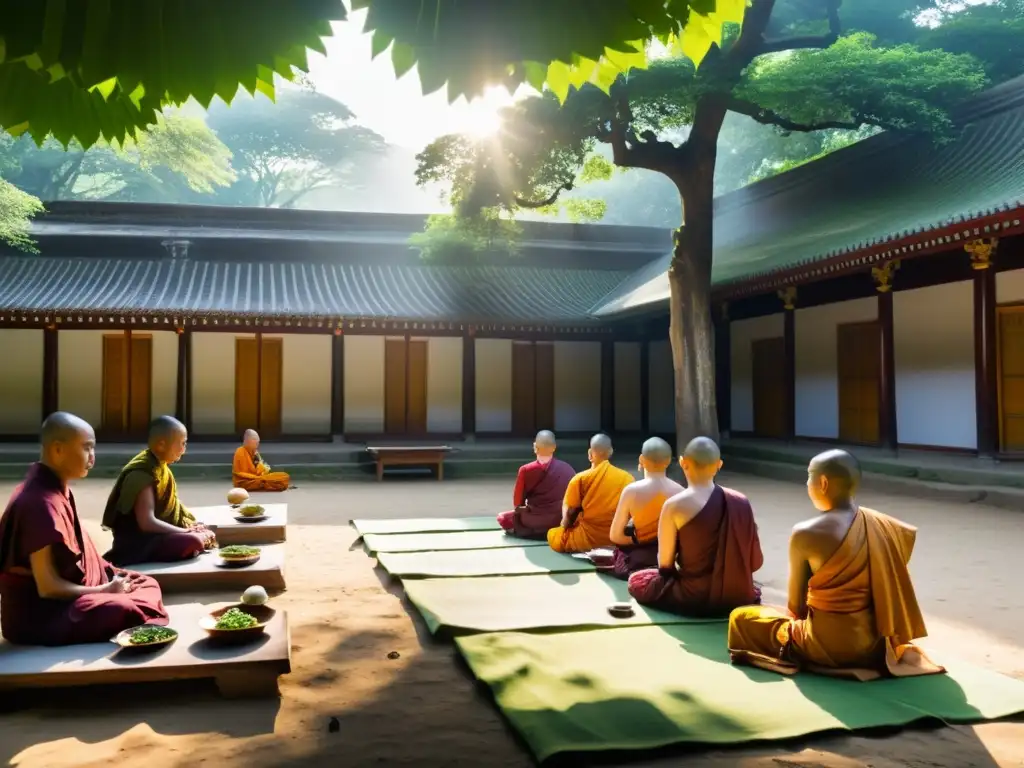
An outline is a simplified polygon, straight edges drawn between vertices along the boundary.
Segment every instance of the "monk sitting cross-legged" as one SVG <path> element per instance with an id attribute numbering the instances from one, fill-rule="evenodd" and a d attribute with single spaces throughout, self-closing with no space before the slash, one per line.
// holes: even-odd
<path id="1" fill-rule="evenodd" d="M 854 500 L 862 474 L 854 457 L 845 451 L 831 450 L 812 459 L 808 471 L 808 494 L 814 506 L 823 514 L 795 526 L 790 539 L 789 610 L 754 606 L 735 609 L 729 619 L 728 646 L 734 664 L 747 664 L 790 675 L 802 668 L 865 681 L 884 675 L 905 676 L 944 672 L 943 668 L 932 663 L 911 641 L 927 634 L 907 567 L 916 538 L 916 529 L 893 518 L 857 505 Z"/>
<path id="2" fill-rule="evenodd" d="M 169 416 L 161 416 L 150 425 L 148 448 L 129 461 L 116 480 L 104 511 L 103 526 L 113 531 L 113 546 L 106 556 L 111 562 L 120 565 L 149 562 L 173 562 L 194 557 L 216 544 L 212 533 L 196 521 L 178 499 L 176 483 L 169 465 L 179 460 L 186 450 L 187 430 L 181 422 Z"/>
<path id="3" fill-rule="evenodd" d="M 665 502 L 660 516 L 658 538 L 658 568 L 638 571 L 629 576 L 628 587 L 631 596 L 639 602 L 677 613 L 694 615 L 725 616 L 735 607 L 760 601 L 760 591 L 753 581 L 753 575 L 764 563 L 752 506 L 744 495 L 716 484 L 714 479 L 722 465 L 718 445 L 707 437 L 697 437 L 689 443 L 679 459 L 689 487 Z"/>
<path id="4" fill-rule="evenodd" d="M 660 438 L 654 437 L 644 443 L 639 461 L 639 468 L 644 472 L 644 479 L 632 483 L 623 490 L 610 530 L 610 539 L 616 546 L 611 571 L 612 575 L 625 579 L 633 572 L 646 568 L 656 568 L 658 564 L 658 532 L 660 515 L 665 501 L 684 490 L 680 484 L 668 478 L 666 472 L 672 459 L 672 450 L 668 443 Z"/>
<path id="5" fill-rule="evenodd" d="M 537 461 L 520 466 L 513 492 L 514 509 L 497 514 L 497 522 L 506 532 L 518 537 L 545 540 L 548 530 L 559 525 L 562 513 L 561 506 L 568 485 L 574 474 L 573 468 L 567 463 L 555 458 L 556 440 L 553 431 L 543 430 L 537 433 L 533 446 Z"/>
<path id="6" fill-rule="evenodd" d="M 599 433 L 591 439 L 588 454 L 591 468 L 575 475 L 568 484 L 563 502 L 561 524 L 547 531 L 548 544 L 553 550 L 566 553 L 585 552 L 598 547 L 607 547 L 611 545 L 610 528 L 623 489 L 635 480 L 631 474 L 609 463 L 613 452 L 611 437 Z"/>
<path id="7" fill-rule="evenodd" d="M 54 646 L 107 641 L 121 631 L 147 623 L 166 625 L 168 620 L 158 584 L 150 577 L 118 569 L 101 558 L 88 535 L 81 527 L 74 496 L 67 484 L 86 476 L 94 464 L 95 436 L 90 424 L 71 414 L 58 412 L 47 418 L 42 427 L 42 460 L 32 465 L 24 482 L 17 487 L 0 521 L 0 629 L 4 638 L 13 643 Z"/>
<path id="8" fill-rule="evenodd" d="M 260 437 L 256 431 L 250 429 L 245 431 L 242 445 L 235 451 L 232 468 L 232 482 L 234 487 L 242 488 L 248 491 L 286 491 L 290 485 L 289 474 L 282 472 L 272 472 L 258 452 Z"/>

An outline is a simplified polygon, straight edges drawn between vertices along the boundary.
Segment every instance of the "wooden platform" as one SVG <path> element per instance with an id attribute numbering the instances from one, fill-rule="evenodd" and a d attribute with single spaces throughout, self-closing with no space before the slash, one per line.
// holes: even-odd
<path id="1" fill-rule="evenodd" d="M 239 544 L 262 545 L 286 541 L 288 506 L 285 502 L 273 504 L 261 504 L 265 509 L 268 519 L 260 522 L 252 523 L 241 523 L 235 520 L 240 511 L 228 505 L 188 508 L 198 521 L 216 530 L 218 544 L 225 545 Z"/>
<path id="2" fill-rule="evenodd" d="M 250 586 L 259 585 L 270 591 L 283 591 L 286 587 L 284 577 L 285 544 L 274 544 L 261 547 L 261 559 L 255 564 L 244 567 L 225 567 L 218 565 L 219 561 L 215 549 L 191 560 L 174 563 L 153 563 L 129 566 L 130 569 L 152 576 L 161 586 L 164 592 L 184 592 L 244 589 Z"/>
<path id="3" fill-rule="evenodd" d="M 386 466 L 435 466 L 438 481 L 443 480 L 444 472 L 443 463 L 445 458 L 452 450 L 451 446 L 441 445 L 433 446 L 367 446 L 367 450 L 375 460 L 377 478 L 380 482 L 383 478 L 383 471 Z"/>
<path id="4" fill-rule="evenodd" d="M 160 649 L 144 650 L 121 649 L 110 642 L 60 647 L 18 646 L 0 640 L 0 690 L 65 687 L 112 684 L 164 682 L 191 679 L 214 679 L 222 695 L 230 698 L 278 695 L 278 676 L 291 672 L 290 633 L 286 612 L 279 610 L 267 627 L 265 636 L 250 643 L 236 646 L 212 643 L 197 623 L 207 613 L 230 603 L 214 605 L 189 604 L 169 607 L 170 626 L 179 632 L 179 638 L 173 643 Z"/>

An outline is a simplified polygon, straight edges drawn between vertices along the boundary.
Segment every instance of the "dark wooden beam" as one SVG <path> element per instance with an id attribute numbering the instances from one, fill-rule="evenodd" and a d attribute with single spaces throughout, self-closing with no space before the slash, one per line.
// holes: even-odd
<path id="1" fill-rule="evenodd" d="M 601 429 L 610 434 L 615 432 L 615 365 L 614 342 L 609 340 L 603 340 L 601 344 Z"/>
<path id="2" fill-rule="evenodd" d="M 41 402 L 42 420 L 44 420 L 50 415 L 59 409 L 59 375 L 58 350 L 59 338 L 57 328 L 52 326 L 43 330 L 43 389 Z"/>
<path id="3" fill-rule="evenodd" d="M 880 443 L 883 448 L 895 450 L 899 444 L 896 399 L 896 381 L 894 343 L 894 307 L 893 292 L 888 290 L 878 292 L 878 314 L 880 329 L 880 375 L 879 379 L 880 393 Z"/>
<path id="4" fill-rule="evenodd" d="M 645 340 L 640 343 L 640 397 L 641 419 L 641 431 L 644 435 L 648 435 L 650 428 L 650 365 L 649 342 Z"/>
<path id="5" fill-rule="evenodd" d="M 331 355 L 331 435 L 343 436 L 345 420 L 345 398 L 344 385 L 345 375 L 344 344 L 345 338 L 342 333 L 336 332 L 332 338 Z"/>
<path id="6" fill-rule="evenodd" d="M 719 434 L 724 437 L 731 431 L 731 322 L 729 316 L 728 304 L 722 302 L 715 326 L 715 387 Z"/>
<path id="7" fill-rule="evenodd" d="M 783 364 L 784 368 L 785 396 L 784 414 L 785 436 L 786 440 L 793 440 L 796 434 L 795 419 L 796 374 L 795 369 L 796 344 L 795 321 L 795 288 L 790 298 L 784 298 L 785 305 L 784 318 L 784 357 Z M 758 382 L 752 382 L 756 388 Z"/>
<path id="8" fill-rule="evenodd" d="M 475 353 L 475 336 L 470 334 L 463 336 L 462 374 L 462 431 L 465 437 L 476 435 L 476 376 Z"/>
<path id="9" fill-rule="evenodd" d="M 177 419 L 187 426 L 187 394 L 189 374 L 188 369 L 188 349 L 190 332 L 184 329 L 178 328 L 176 391 L 175 414 Z"/>
<path id="10" fill-rule="evenodd" d="M 970 263 L 974 270 L 974 322 L 977 432 L 977 450 L 980 457 L 995 457 L 999 450 L 998 412 L 996 278 L 993 259 L 997 243 L 994 239 L 967 243 L 964 247 L 970 255 Z"/>
<path id="11" fill-rule="evenodd" d="M 193 427 L 193 382 L 194 378 L 193 355 L 193 333 L 191 329 L 186 328 L 182 335 L 185 348 L 185 368 L 186 372 L 185 385 L 184 422 L 187 430 L 191 432 Z"/>

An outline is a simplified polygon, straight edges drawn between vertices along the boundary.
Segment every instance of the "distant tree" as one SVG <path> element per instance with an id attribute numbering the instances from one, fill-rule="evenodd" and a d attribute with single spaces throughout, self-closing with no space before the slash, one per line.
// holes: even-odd
<path id="1" fill-rule="evenodd" d="M 362 163 L 384 152 L 386 144 L 377 133 L 353 123 L 354 115 L 344 104 L 308 88 L 280 90 L 276 104 L 263 97 L 236 99 L 231 106 L 215 105 L 210 110 L 207 123 L 232 154 L 232 164 L 238 179 L 228 188 L 217 193 L 217 201 L 225 204 L 285 208 L 295 207 L 303 196 L 319 188 L 357 183 Z"/>
<path id="2" fill-rule="evenodd" d="M 22 191 L 0 177 L 0 242 L 27 252 L 35 252 L 36 248 L 29 234 L 29 226 L 31 218 L 42 210 L 42 204 L 37 198 Z M 4 137 L 0 134 L 0 145 Z"/>
<path id="3" fill-rule="evenodd" d="M 940 24 L 921 33 L 918 43 L 922 48 L 947 50 L 954 53 L 971 54 L 982 62 L 988 76 L 993 83 L 1000 83 L 1024 74 L 1024 3 L 1020 0 L 999 0 L 991 4 L 969 6 L 949 12 L 940 17 Z"/>

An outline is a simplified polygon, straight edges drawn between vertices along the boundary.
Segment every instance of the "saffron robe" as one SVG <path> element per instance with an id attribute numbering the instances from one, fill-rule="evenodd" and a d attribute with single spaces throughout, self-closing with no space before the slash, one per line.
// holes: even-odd
<path id="1" fill-rule="evenodd" d="M 669 579 L 656 568 L 634 572 L 629 578 L 629 592 L 638 602 L 681 614 L 708 616 L 727 616 L 734 607 L 760 602 L 760 589 L 753 583 L 753 575 L 763 564 L 763 556 L 752 508 L 747 498 L 739 492 L 716 486 L 704 507 L 677 532 L 676 574 Z"/>
<path id="2" fill-rule="evenodd" d="M 68 600 L 40 598 L 31 570 L 30 555 L 50 546 L 57 574 L 63 579 L 79 586 L 94 587 L 109 583 L 115 575 L 115 568 L 100 557 L 91 540 L 81 527 L 73 494 L 48 467 L 38 463 L 32 465 L 24 482 L 17 487 L 0 521 L 0 629 L 4 638 L 13 643 L 54 646 L 107 641 L 123 630 L 146 623 L 166 625 L 168 620 L 159 585 L 152 578 L 136 573 L 123 574 L 133 589 L 126 593 L 95 593 Z"/>
<path id="3" fill-rule="evenodd" d="M 582 509 L 573 525 L 566 529 L 559 525 L 547 531 L 548 544 L 553 550 L 566 553 L 585 552 L 595 548 L 611 546 L 610 527 L 623 489 L 636 480 L 631 474 L 603 460 L 597 465 L 574 476 L 568 483 L 563 503 L 568 509 Z"/>
<path id="4" fill-rule="evenodd" d="M 866 681 L 886 675 L 907 676 L 945 672 L 944 668 L 935 664 L 911 641 L 928 635 L 907 568 L 916 538 L 916 529 L 898 520 L 861 507 L 837 552 L 808 580 L 807 618 L 795 619 L 786 612 L 770 607 L 743 607 L 733 612 L 729 620 L 728 645 L 733 664 L 747 664 L 789 675 L 804 667 L 812 671 Z"/>
<path id="5" fill-rule="evenodd" d="M 173 562 L 194 557 L 205 551 L 205 542 L 202 536 L 192 531 L 197 521 L 179 501 L 173 473 L 167 464 L 159 461 L 151 451 L 145 450 L 129 461 L 116 480 L 107 502 L 102 521 L 103 528 L 113 531 L 113 546 L 104 557 L 118 566 L 148 562 Z M 181 529 L 181 533 L 149 533 L 140 531 L 133 507 L 139 494 L 146 487 L 153 487 L 155 502 L 154 514 L 157 519 Z"/>
<path id="6" fill-rule="evenodd" d="M 629 546 L 618 545 L 614 552 L 610 575 L 625 580 L 631 574 L 639 570 L 658 567 L 658 533 L 661 511 L 665 502 L 669 497 L 665 494 L 658 494 L 650 499 L 648 503 L 639 508 L 630 510 L 630 517 L 637 543 Z"/>
<path id="7" fill-rule="evenodd" d="M 232 466 L 232 482 L 234 487 L 243 488 L 248 491 L 260 491 L 277 492 L 287 490 L 290 484 L 290 478 L 288 474 L 283 472 L 271 472 L 258 453 L 251 453 L 245 446 L 241 446 L 235 450 Z"/>
<path id="8" fill-rule="evenodd" d="M 502 528 L 518 537 L 533 539 L 544 539 L 550 529 L 558 526 L 561 519 L 561 506 L 568 485 L 574 474 L 573 468 L 567 463 L 553 457 L 546 465 L 537 460 L 520 467 L 513 491 L 513 502 L 515 509 L 498 514 L 498 521 Z"/>

